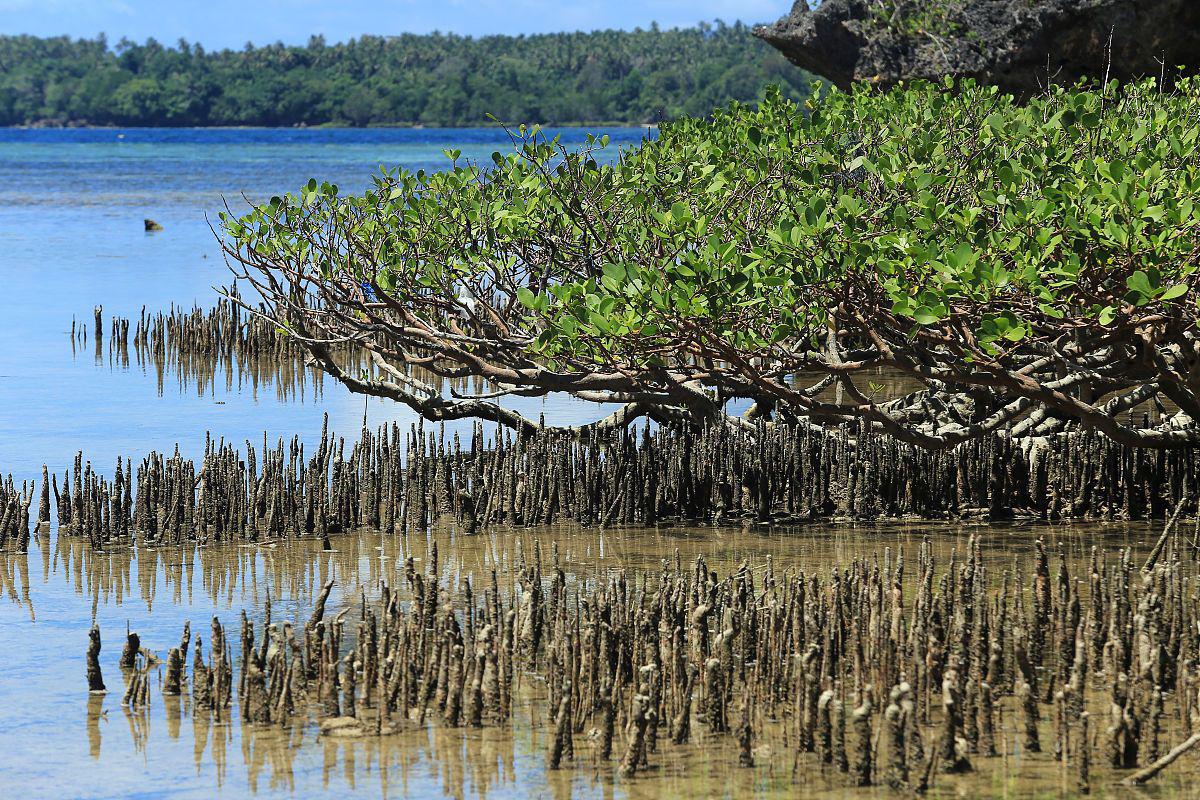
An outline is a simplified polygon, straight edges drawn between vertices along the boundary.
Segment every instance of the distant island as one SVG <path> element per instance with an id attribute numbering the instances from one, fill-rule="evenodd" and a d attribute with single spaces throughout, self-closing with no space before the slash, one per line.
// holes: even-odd
<path id="1" fill-rule="evenodd" d="M 263 126 L 368 125 L 477 126 L 491 124 L 488 114 L 505 123 L 584 124 L 648 124 L 685 115 L 703 115 L 732 100 L 754 101 L 768 83 L 779 84 L 786 95 L 806 95 L 811 76 L 789 64 L 776 50 L 752 36 L 748 25 L 716 23 L 683 28 L 471 38 L 449 34 L 369 36 L 331 45 L 315 35 L 306 46 L 272 45 L 210 52 L 184 40 L 169 48 L 151 39 L 140 45 L 123 39 L 112 46 L 103 35 L 90 39 L 0 36 L 0 126 Z"/>

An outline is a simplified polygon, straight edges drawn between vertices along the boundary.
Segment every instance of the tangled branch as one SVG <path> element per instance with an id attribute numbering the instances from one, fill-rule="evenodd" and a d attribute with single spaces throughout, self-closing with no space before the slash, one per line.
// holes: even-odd
<path id="1" fill-rule="evenodd" d="M 983 435 L 1048 436 L 1086 427 L 1127 445 L 1164 448 L 1200 445 L 1200 354 L 1193 291 L 1200 247 L 1199 85 L 1185 82 L 1169 94 L 1147 84 L 1098 90 L 1059 89 L 1023 106 L 989 88 L 913 86 L 882 92 L 829 93 L 802 110 L 773 94 L 757 110 L 735 105 L 709 120 L 685 120 L 665 127 L 658 138 L 603 164 L 605 140 L 571 153 L 536 130 L 513 133 L 514 152 L 485 168 L 455 157 L 450 169 L 429 175 L 386 170 L 362 196 L 340 197 L 336 187 L 316 184 L 224 221 L 224 249 L 238 278 L 259 291 L 262 312 L 301 342 L 318 365 L 354 391 L 399 400 L 433 421 L 475 416 L 528 432 L 542 425 L 500 405 L 503 399 L 562 393 L 619 407 L 595 424 L 561 429 L 577 437 L 639 419 L 748 424 L 748 418 L 821 426 L 864 424 L 922 448 L 943 449 Z M 351 375 L 329 353 L 334 344 L 362 348 L 374 365 L 370 373 Z M 900 376 L 916 389 L 900 399 L 876 400 L 871 378 L 882 373 Z M 481 377 L 489 388 L 478 395 L 446 390 L 448 381 Z M 728 413 L 738 399 L 751 405 L 741 418 Z"/>

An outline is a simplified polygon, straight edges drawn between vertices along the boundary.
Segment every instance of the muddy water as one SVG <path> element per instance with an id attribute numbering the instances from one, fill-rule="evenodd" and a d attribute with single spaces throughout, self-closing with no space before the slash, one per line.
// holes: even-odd
<path id="1" fill-rule="evenodd" d="M 334 580 L 333 611 L 377 595 L 383 582 L 399 587 L 405 558 L 427 564 L 432 544 L 437 543 L 444 585 L 460 593 L 469 578 L 477 585 L 497 566 L 503 588 L 518 559 L 539 544 L 546 559 L 556 551 L 570 582 L 587 586 L 619 570 L 659 570 L 663 558 L 688 563 L 701 554 L 723 576 L 742 562 L 816 572 L 888 549 L 912 554 L 928 534 L 942 563 L 975 533 L 994 577 L 1017 558 L 1026 567 L 1036 538 L 1062 544 L 1073 566 L 1085 563 L 1091 545 L 1148 551 L 1157 533 L 1147 526 L 940 526 L 899 524 L 879 527 L 715 528 L 598 531 L 564 527 L 530 530 L 499 529 L 470 538 L 448 529 L 402 538 L 364 532 L 335 538 L 333 552 L 322 552 L 317 542 L 93 552 L 78 541 L 42 534 L 24 556 L 0 556 L 0 653 L 0 754 L 0 785 L 9 797 L 241 797 L 305 797 L 351 790 L 361 797 L 511 797 L 840 796 L 847 791 L 844 776 L 803 757 L 793 777 L 794 754 L 781 727 L 767 725 L 756 742 L 756 767 L 740 769 L 730 736 L 714 742 L 701 732 L 689 746 L 660 748 L 650 770 L 631 779 L 616 778 L 616 761 L 597 763 L 586 738 L 577 738 L 575 767 L 551 772 L 545 766 L 550 732 L 538 682 L 520 681 L 512 722 L 505 726 L 450 730 L 436 724 L 381 739 L 342 740 L 319 737 L 314 718 L 283 727 L 256 727 L 236 721 L 219 725 L 190 713 L 190 700 L 161 695 L 162 669 L 153 668 L 150 709 L 134 714 L 121 707 L 122 675 L 117 664 L 127 622 L 160 657 L 177 642 L 185 619 L 202 634 L 213 614 L 232 627 L 243 608 L 258 622 L 269 596 L 275 618 L 304 622 L 324 581 Z M 982 772 L 966 778 L 938 778 L 938 795 L 1032 797 L 1074 792 L 1074 769 L 1064 772 L 1047 756 L 1018 756 L 1018 719 L 1006 713 L 998 746 L 1005 757 L 980 761 Z M 88 629 L 94 621 L 105 638 L 100 662 L 109 693 L 89 697 L 83 671 Z M 1148 794 L 1182 797 L 1191 762 L 1166 775 Z M 856 796 L 885 796 L 886 789 L 854 790 Z M 1093 778 L 1095 793 L 1105 796 L 1104 779 Z"/>

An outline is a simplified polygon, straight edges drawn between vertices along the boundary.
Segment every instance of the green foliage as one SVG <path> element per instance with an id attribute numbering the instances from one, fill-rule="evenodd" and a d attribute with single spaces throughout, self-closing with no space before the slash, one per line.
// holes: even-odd
<path id="1" fill-rule="evenodd" d="M 754 38 L 746 26 L 717 24 L 682 30 L 607 31 L 477 39 L 441 34 L 362 38 L 332 45 L 315 36 L 306 47 L 270 46 L 212 53 L 182 40 L 174 49 L 150 40 L 141 45 L 122 40 L 111 50 L 106 40 L 41 39 L 27 36 L 0 36 L 0 126 L 41 122 L 135 125 L 290 125 L 297 124 L 474 126 L 488 124 L 488 114 L 504 121 L 564 124 L 592 122 L 648 123 L 690 114 L 697 116 L 731 100 L 754 101 L 769 80 L 784 85 L 790 96 L 803 97 L 810 79 L 767 45 Z"/>
<path id="2" fill-rule="evenodd" d="M 946 36 L 959 32 L 962 27 L 960 19 L 965 0 L 880 0 L 870 7 L 869 23 L 872 27 L 909 36 L 920 36 L 931 35 Z"/>
<path id="3" fill-rule="evenodd" d="M 882 93 L 829 91 L 801 107 L 772 91 L 759 107 L 734 104 L 709 119 L 684 118 L 663 127 L 659 137 L 609 165 L 598 162 L 593 148 L 568 153 L 528 131 L 517 153 L 495 156 L 488 168 L 462 162 L 435 174 L 388 172 L 364 196 L 346 197 L 317 184 L 225 224 L 240 250 L 263 262 L 320 264 L 382 287 L 419 318 L 433 320 L 446 309 L 430 299 L 450 297 L 466 282 L 501 296 L 493 304 L 529 334 L 529 350 L 555 363 L 579 365 L 681 363 L 703 353 L 728 360 L 773 355 L 781 369 L 797 368 L 821 345 L 833 309 L 863 335 L 896 331 L 966 361 L 1000 354 L 1019 343 L 1047 342 L 1172 319 L 1195 325 L 1195 271 L 1200 257 L 1200 82 L 1189 79 L 1167 94 L 1148 83 L 1097 90 L 1064 87 L 1020 105 L 993 88 L 910 85 Z"/>

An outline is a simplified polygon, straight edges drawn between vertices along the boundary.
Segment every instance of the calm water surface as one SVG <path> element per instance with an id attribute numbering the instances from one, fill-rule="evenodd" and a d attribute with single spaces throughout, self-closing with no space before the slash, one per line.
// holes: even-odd
<path id="1" fill-rule="evenodd" d="M 231 278 L 209 224 L 227 201 L 232 208 L 300 187 L 312 176 L 333 182 L 350 192 L 365 188 L 380 165 L 438 169 L 449 163 L 441 150 L 458 149 L 467 157 L 490 163 L 490 153 L 511 147 L 506 133 L 493 129 L 408 130 L 30 130 L 0 129 L 0 470 L 22 478 L 39 474 L 42 462 L 61 470 L 79 449 L 108 471 L 118 455 L 136 455 L 179 442 L 186 453 L 196 452 L 208 430 L 236 441 L 271 434 L 315 439 L 325 410 L 335 430 L 353 432 L 361 425 L 363 401 L 329 385 L 321 404 L 281 404 L 270 394 L 215 390 L 206 396 L 168 391 L 159 398 L 154 375 L 96 367 L 88 351 L 72 360 L 69 330 L 73 316 L 91 326 L 92 308 L 101 303 L 109 314 L 136 318 L 143 306 L 152 312 L 175 305 L 208 307 L 216 301 L 214 286 L 226 286 Z M 550 402 L 546 413 L 571 422 L 597 416 L 594 406 Z M 637 128 L 608 130 L 613 150 L 639 142 L 648 132 Z M 369 416 L 372 426 L 389 418 L 412 419 L 405 410 L 376 404 Z M 571 128 L 561 132 L 566 146 L 582 145 L 587 131 Z M 142 219 L 149 217 L 165 226 L 161 233 L 145 234 Z"/>
<path id="2" fill-rule="evenodd" d="M 420 130 L 0 130 L 0 473 L 12 473 L 17 480 L 38 476 L 43 462 L 60 472 L 79 450 L 107 473 L 120 455 L 139 458 L 152 448 L 199 454 L 207 431 L 237 441 L 298 434 L 310 442 L 318 436 L 325 411 L 333 429 L 353 433 L 362 422 L 363 402 L 329 383 L 319 399 L 283 402 L 270 391 L 229 390 L 220 382 L 204 391 L 160 389 L 154 371 L 95 362 L 88 348 L 73 356 L 69 332 L 73 316 L 91 326 L 93 305 L 128 318 L 171 306 L 209 306 L 230 278 L 209 225 L 219 210 L 298 188 L 311 177 L 338 183 L 346 191 L 363 189 L 380 165 L 434 170 L 447 164 L 446 147 L 487 162 L 492 152 L 511 147 L 506 133 L 494 129 Z M 193 769 L 172 756 L 170 736 L 157 753 L 136 747 L 119 708 L 119 690 L 107 698 L 98 725 L 105 745 L 90 753 L 77 686 L 82 672 L 79 642 L 92 617 L 115 634 L 132 614 L 147 632 L 177 631 L 185 616 L 199 622 L 214 611 L 253 606 L 259 596 L 233 580 L 219 596 L 163 589 L 142 595 L 134 582 L 125 587 L 118 567 L 95 580 L 55 559 L 40 562 L 36 544 L 29 556 L 5 560 L 12 600 L 0 609 L 0 648 L 5 653 L 0 685 L 0 796 L 153 796 L 173 792 L 209 797 L 219 785 L 238 797 L 250 788 L 245 778 L 222 780 L 214 748 Z M 544 408 L 548 415 L 580 422 L 598 413 L 592 406 L 551 401 Z M 293 783 L 307 788 L 306 770 L 321 771 L 322 754 L 298 753 Z M 370 424 L 413 418 L 406 410 L 377 403 L 367 409 Z M 648 133 L 641 128 L 607 130 L 615 148 L 635 145 Z M 587 131 L 564 130 L 563 143 L 580 146 Z M 143 218 L 158 220 L 166 230 L 151 235 L 143 232 Z M 150 741 L 166 732 L 154 713 Z M 104 652 L 106 663 L 115 657 L 111 643 Z M 30 568 L 34 583 L 22 582 Z"/>
<path id="3" fill-rule="evenodd" d="M 129 716 L 121 706 L 121 676 L 116 664 L 126 623 L 160 656 L 177 642 L 185 619 L 203 636 L 210 616 L 218 613 L 232 634 L 243 607 L 257 620 L 269 595 L 277 619 L 307 619 L 316 589 L 335 578 L 334 609 L 397 580 L 397 567 L 408 554 L 423 560 L 433 539 L 439 540 L 445 580 L 453 587 L 496 566 L 506 575 L 519 548 L 556 543 L 572 580 L 594 580 L 609 569 L 657 569 L 661 558 L 705 556 L 723 574 L 746 558 L 774 557 L 779 568 L 821 569 L 884 545 L 914 553 L 921 535 L 934 532 L 940 554 L 965 547 L 965 528 L 916 526 L 859 529 L 818 526 L 804 530 L 682 528 L 601 533 L 570 528 L 518 533 L 504 530 L 462 541 L 445 532 L 384 541 L 369 533 L 338 537 L 334 553 L 321 553 L 311 543 L 91 553 L 74 541 L 39 535 L 26 555 L 0 555 L 0 797 L 309 797 L 355 790 L 362 797 L 645 797 L 761 794 L 839 796 L 842 779 L 817 775 L 792 783 L 790 753 L 763 754 L 756 770 L 737 770 L 731 746 L 671 751 L 654 772 L 637 781 L 612 781 L 612 767 L 592 763 L 551 774 L 545 770 L 546 733 L 544 716 L 519 708 L 510 732 L 428 730 L 377 741 L 318 740 L 313 723 L 268 730 L 193 720 L 185 701 L 166 700 L 155 683 L 148 713 Z M 44 462 L 61 473 L 79 449 L 107 474 L 117 458 L 175 446 L 195 457 L 208 431 L 236 442 L 268 435 L 316 440 L 325 411 L 335 430 L 352 434 L 361 423 L 364 402 L 326 381 L 322 395 L 287 400 L 218 383 L 198 392 L 138 367 L 95 363 L 89 346 L 74 355 L 68 333 L 73 317 L 90 324 L 94 304 L 129 318 L 173 305 L 211 305 L 228 276 L 205 218 L 222 207 L 296 188 L 313 175 L 357 190 L 379 164 L 437 169 L 448 146 L 483 160 L 508 140 L 495 130 L 387 131 L 28 131 L 0 130 L 0 470 L 19 479 L 37 477 Z M 1047 534 L 1065 541 L 1073 559 L 1084 558 L 1093 539 L 1144 549 L 1150 531 L 1141 527 L 1057 528 Z M 987 556 L 997 566 L 1029 553 L 1037 528 L 980 528 Z M 105 634 L 101 659 L 109 694 L 88 698 L 84 673 L 87 630 L 94 621 Z M 560 422 L 582 422 L 602 414 L 592 405 L 553 401 L 524 408 Z M 1053 793 L 1055 777 L 1044 775 L 1018 793 L 1001 776 L 995 787 L 1010 796 Z M 413 419 L 407 411 L 373 401 L 367 410 L 370 424 Z M 607 130 L 618 145 L 637 143 L 642 129 Z M 161 222 L 163 233 L 143 233 L 144 216 Z M 583 131 L 566 131 L 567 143 L 582 142 Z"/>
<path id="4" fill-rule="evenodd" d="M 4 645 L 0 696 L 0 786 L 20 797 L 307 797 L 350 792 L 363 797 L 541 798 L 653 798 L 683 796 L 844 797 L 845 776 L 806 765 L 795 783 L 791 778 L 792 752 L 778 731 L 762 731 L 755 770 L 740 769 L 728 737 L 710 746 L 701 732 L 690 746 L 661 749 L 651 771 L 631 781 L 615 778 L 616 761 L 596 762 L 586 737 L 577 737 L 577 766 L 552 773 L 544 767 L 551 731 L 539 683 L 526 680 L 517 693 L 512 721 L 504 728 L 450 729 L 437 725 L 379 739 L 319 739 L 314 722 L 262 728 L 240 723 L 235 696 L 231 723 L 213 724 L 207 714 L 192 716 L 188 699 L 161 696 L 161 671 L 153 671 L 149 710 L 131 714 L 121 706 L 122 676 L 117 664 L 126 623 L 139 632 L 143 645 L 161 656 L 178 641 L 185 619 L 207 640 L 207 621 L 216 614 L 235 638 L 239 613 L 245 608 L 260 629 L 265 601 L 271 598 L 274 621 L 289 620 L 301 628 L 324 581 L 335 580 L 329 615 L 366 596 L 377 599 L 382 583 L 401 587 L 404 560 L 411 555 L 422 570 L 434 542 L 438 545 L 443 586 L 459 595 L 467 580 L 485 586 L 492 567 L 510 581 L 520 553 L 532 554 L 536 540 L 547 560 L 556 546 L 570 584 L 601 581 L 620 569 L 635 577 L 678 555 L 687 564 L 700 555 L 724 577 L 745 560 L 761 567 L 769 555 L 777 570 L 823 571 L 856 557 L 873 557 L 887 547 L 913 557 L 923 536 L 932 535 L 938 560 L 944 567 L 953 551 L 963 554 L 971 533 L 981 537 L 984 559 L 994 579 L 1017 558 L 1026 569 L 1037 535 L 1062 544 L 1074 569 L 1085 565 L 1091 544 L 1148 550 L 1151 531 L 1144 526 L 935 526 L 897 524 L 873 527 L 819 525 L 793 529 L 688 527 L 600 532 L 569 526 L 523 531 L 498 528 L 482 536 L 458 537 L 450 529 L 383 539 L 369 532 L 334 537 L 334 552 L 322 552 L 315 540 L 273 546 L 221 545 L 200 549 L 168 547 L 96 554 L 77 540 L 39 536 L 26 556 L 0 555 L 0 628 Z M 976 776 L 939 780 L 934 796 L 1060 797 L 1057 788 L 1074 786 L 1049 760 L 1009 757 Z M 101 661 L 108 694 L 89 697 L 84 678 L 86 631 L 94 621 L 105 633 Z M 1002 752 L 1015 752 L 1020 718 L 1006 715 L 1000 732 Z M 1179 797 L 1182 770 L 1151 789 L 1158 796 Z M 888 796 L 878 787 L 864 796 Z"/>

